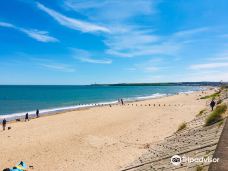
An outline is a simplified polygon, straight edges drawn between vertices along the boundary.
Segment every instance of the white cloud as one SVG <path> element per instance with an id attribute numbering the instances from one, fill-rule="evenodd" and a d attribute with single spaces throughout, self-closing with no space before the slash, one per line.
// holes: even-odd
<path id="1" fill-rule="evenodd" d="M 107 53 L 115 56 L 122 57 L 130 57 L 145 56 L 149 56 L 158 54 L 169 55 L 175 55 L 178 51 L 180 49 L 180 45 L 174 42 L 175 43 L 168 42 L 170 43 L 162 43 L 147 45 L 140 45 L 136 47 L 131 47 L 124 49 L 123 50 L 120 46 L 121 49 L 116 49 L 112 47 L 110 47 L 107 51 Z"/>
<path id="2" fill-rule="evenodd" d="M 48 35 L 48 32 L 44 31 L 34 30 L 35 29 L 31 30 L 25 29 L 19 29 L 30 37 L 38 41 L 43 42 L 58 42 L 59 40 L 53 37 Z"/>
<path id="3" fill-rule="evenodd" d="M 82 0 L 78 1 L 72 0 L 65 0 L 64 2 L 64 6 L 68 9 L 74 10 L 81 13 L 81 14 L 86 15 L 92 19 L 97 21 L 101 21 L 110 23 L 117 22 L 121 22 L 135 16 L 140 15 L 147 15 L 155 13 L 156 11 L 154 7 L 155 5 L 155 1 L 153 0 L 109 0 L 105 1 L 95 0 Z"/>
<path id="4" fill-rule="evenodd" d="M 137 47 L 140 45 L 146 45 L 157 42 L 160 40 L 160 37 L 155 35 L 150 31 L 148 31 L 141 29 L 125 28 L 126 31 L 122 31 L 121 33 L 118 32 L 110 36 L 105 42 L 108 46 L 112 47 L 118 50 L 120 49 L 124 49 L 132 47 Z"/>
<path id="5" fill-rule="evenodd" d="M 90 56 L 92 56 L 91 53 L 90 53 L 87 51 L 80 49 L 73 49 L 73 52 L 74 58 L 79 60 L 83 62 L 98 64 L 111 64 L 112 62 L 112 60 L 110 59 L 95 59 Z"/>
<path id="6" fill-rule="evenodd" d="M 193 42 L 188 38 L 190 37 L 193 38 L 204 32 L 208 30 L 208 28 L 198 28 L 187 30 L 180 31 L 166 36 L 161 36 L 154 34 L 154 30 L 150 30 L 146 28 L 134 27 L 130 27 L 128 26 L 126 27 L 123 26 L 118 29 L 112 34 L 107 36 L 104 42 L 108 48 L 105 53 L 120 57 L 130 57 L 145 56 L 158 55 L 156 54 L 167 55 L 176 56 L 186 45 Z"/>
<path id="7" fill-rule="evenodd" d="M 228 61 L 228 56 L 222 56 L 224 57 L 220 56 L 222 57 L 217 57 L 209 60 L 218 61 Z"/>
<path id="8" fill-rule="evenodd" d="M 0 22 L 0 26 L 2 27 L 15 28 L 15 26 L 9 23 L 4 22 Z"/>
<path id="9" fill-rule="evenodd" d="M 190 66 L 191 69 L 200 69 L 198 70 L 203 69 L 212 69 L 224 67 L 228 67 L 228 62 L 225 62 L 221 63 L 210 63 L 196 64 Z"/>
<path id="10" fill-rule="evenodd" d="M 160 69 L 158 67 L 152 66 L 150 67 L 146 67 L 143 69 L 147 72 L 151 72 L 158 71 Z"/>
<path id="11" fill-rule="evenodd" d="M 93 59 L 89 57 L 80 57 L 82 58 L 78 58 L 83 62 L 91 63 L 102 64 L 111 64 L 112 62 L 112 60 L 108 59 L 98 60 L 100 59 Z"/>
<path id="12" fill-rule="evenodd" d="M 109 34 L 105 35 L 105 39 L 104 42 L 107 47 L 106 52 L 107 54 L 120 57 L 129 57 L 142 56 L 161 53 L 170 54 L 174 53 L 179 47 L 170 43 L 158 43 L 160 40 L 160 36 L 156 36 L 153 32 L 154 31 L 151 27 L 145 28 L 140 26 L 142 25 L 130 19 L 139 16 L 144 16 L 148 17 L 156 13 L 155 7 L 157 3 L 153 0 L 123 0 L 111 0 L 107 1 L 91 0 L 73 1 L 75 0 L 65 0 L 64 3 L 65 8 L 79 12 L 83 15 L 86 15 L 90 20 L 97 21 L 109 26 L 113 31 Z"/>
<path id="13" fill-rule="evenodd" d="M 75 69 L 68 65 L 57 63 L 47 64 L 43 63 L 39 63 L 38 65 L 46 68 L 58 71 L 65 72 L 75 72 Z"/>
<path id="14" fill-rule="evenodd" d="M 70 65 L 56 62 L 52 60 L 40 58 L 30 58 L 32 57 L 28 58 L 32 61 L 32 63 L 38 66 L 41 66 L 43 68 L 51 69 L 51 70 L 63 72 L 75 72 L 75 69 Z"/>
<path id="15" fill-rule="evenodd" d="M 128 27 L 120 26 L 113 32 L 113 34 L 107 36 L 105 41 L 104 42 L 108 48 L 105 53 L 112 55 L 120 57 L 128 57 L 143 56 L 147 56 L 153 54 L 157 54 L 161 53 L 170 54 L 175 52 L 178 48 L 178 46 L 174 46 L 169 42 L 163 43 L 162 41 L 162 37 L 155 35 L 152 30 L 141 28 L 126 26 Z"/>
<path id="16" fill-rule="evenodd" d="M 34 29 L 27 29 L 20 27 L 18 27 L 10 23 L 2 22 L 0 22 L 0 27 L 2 27 L 11 28 L 21 32 L 25 34 L 31 38 L 32 38 L 40 42 L 58 42 L 58 39 L 55 38 L 51 36 L 49 36 L 47 31 L 41 31 Z"/>
<path id="17" fill-rule="evenodd" d="M 209 28 L 205 27 L 201 27 L 203 28 L 196 28 L 187 30 L 183 30 L 175 33 L 174 36 L 177 37 L 181 37 L 192 36 L 192 35 L 205 32 L 209 30 Z"/>
<path id="18" fill-rule="evenodd" d="M 41 3 L 37 3 L 37 7 L 41 10 L 45 12 L 55 19 L 58 23 L 62 25 L 72 29 L 77 30 L 84 32 L 110 32 L 110 30 L 108 28 L 94 24 L 87 22 L 72 18 L 66 16 L 56 11 L 46 7 L 42 4 Z"/>
<path id="19" fill-rule="evenodd" d="M 29 54 L 18 52 L 19 53 L 14 53 L 9 56 L 14 56 L 14 58 L 6 62 L 0 62 L 0 65 L 8 68 L 12 68 L 17 67 L 24 68 L 25 66 L 43 68 L 41 69 L 46 69 L 54 71 L 63 72 L 75 72 L 75 67 L 74 69 L 73 65 L 64 63 L 58 61 L 45 58 L 47 56 L 42 56 L 42 59 L 39 55 Z"/>
<path id="20" fill-rule="evenodd" d="M 182 50 L 185 45 L 192 43 L 191 39 L 196 35 L 198 35 L 209 30 L 209 28 L 205 27 L 182 30 L 177 32 L 170 35 L 162 36 L 156 34 L 154 29 L 151 25 L 151 18 L 157 13 L 156 6 L 161 1 L 147 0 L 110 0 L 106 1 L 94 0 L 82 0 L 78 1 L 72 0 L 65 0 L 64 5 L 65 9 L 73 10 L 87 16 L 90 20 L 97 21 L 109 26 L 113 31 L 109 34 L 105 35 L 105 39 L 104 42 L 107 47 L 106 53 L 113 56 L 122 57 L 127 57 L 148 56 L 160 54 L 164 55 L 175 56 L 179 55 L 178 53 Z M 138 22 L 138 21 L 134 19 L 138 17 L 143 18 L 143 23 Z"/>

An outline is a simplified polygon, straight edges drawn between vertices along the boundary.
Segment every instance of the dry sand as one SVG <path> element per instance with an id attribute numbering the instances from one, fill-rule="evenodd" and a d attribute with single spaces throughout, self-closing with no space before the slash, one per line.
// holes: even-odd
<path id="1" fill-rule="evenodd" d="M 33 119 L 28 122 L 9 123 L 7 126 L 11 126 L 12 130 L 0 131 L 0 169 L 12 166 L 22 160 L 35 168 L 27 170 L 48 171 L 114 171 L 119 170 L 121 166 L 129 163 L 146 151 L 146 147 L 160 141 L 177 130 L 178 125 L 184 121 L 189 121 L 193 119 L 197 113 L 205 107 L 207 100 L 198 100 L 200 95 L 206 96 L 200 92 L 196 92 L 188 95 L 183 94 L 166 97 L 158 99 L 154 99 L 136 102 L 124 106 L 116 105 L 111 107 L 107 106 L 103 107 L 98 107 L 77 111 L 68 112 L 51 116 L 42 117 L 37 119 Z M 211 94 L 212 90 L 208 90 L 205 94 Z M 155 108 L 153 104 L 156 104 Z"/>

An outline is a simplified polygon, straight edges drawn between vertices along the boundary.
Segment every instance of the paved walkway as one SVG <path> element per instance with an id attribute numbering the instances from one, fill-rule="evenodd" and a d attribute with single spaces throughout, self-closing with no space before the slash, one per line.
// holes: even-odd
<path id="1" fill-rule="evenodd" d="M 219 162 L 217 163 L 211 163 L 210 168 L 209 166 L 209 171 L 228 171 L 228 121 L 227 119 L 222 133 L 218 144 L 215 152 L 213 157 L 215 158 L 219 158 Z"/>
<path id="2" fill-rule="evenodd" d="M 210 163 L 203 163 L 199 164 L 195 162 L 193 163 L 182 162 L 181 165 L 175 166 L 170 161 L 171 157 L 175 155 L 201 158 L 205 156 L 212 158 L 221 135 L 224 126 L 218 126 L 219 123 L 214 124 L 206 127 L 204 126 L 206 118 L 210 112 L 208 110 L 207 112 L 187 123 L 187 127 L 183 130 L 175 133 L 169 137 L 167 137 L 162 141 L 155 145 L 149 148 L 147 152 L 131 163 L 121 169 L 121 171 L 169 171 L 173 170 L 184 171 L 188 170 L 189 171 L 196 171 L 200 165 L 208 169 Z M 216 171 L 223 171 L 221 170 L 213 170 Z"/>

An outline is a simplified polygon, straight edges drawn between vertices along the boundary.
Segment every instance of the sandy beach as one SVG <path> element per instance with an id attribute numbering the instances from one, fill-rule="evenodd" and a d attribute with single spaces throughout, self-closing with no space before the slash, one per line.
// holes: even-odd
<path id="1" fill-rule="evenodd" d="M 5 131 L 0 130 L 0 147 L 1 151 L 0 156 L 0 169 L 7 167 L 11 167 L 20 161 L 25 161 L 28 165 L 34 167 L 27 170 L 48 171 L 68 171 L 72 170 L 83 171 L 114 171 L 119 170 L 121 166 L 126 165 L 145 152 L 147 147 L 157 143 L 177 130 L 179 124 L 183 122 L 192 120 L 199 111 L 205 108 L 207 100 L 198 99 L 202 96 L 212 94 L 215 90 L 208 90 L 205 92 L 196 92 L 189 94 L 181 94 L 157 99 L 153 99 L 121 105 L 105 106 L 63 113 L 55 115 L 42 117 L 25 122 L 7 123 L 13 129 Z"/>

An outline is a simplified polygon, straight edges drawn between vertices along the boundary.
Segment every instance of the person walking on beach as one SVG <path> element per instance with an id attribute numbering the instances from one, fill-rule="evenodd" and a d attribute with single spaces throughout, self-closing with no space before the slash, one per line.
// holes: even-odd
<path id="1" fill-rule="evenodd" d="M 123 99 L 121 99 L 121 104 L 124 105 Z"/>
<path id="2" fill-rule="evenodd" d="M 39 109 L 37 109 L 36 112 L 36 116 L 38 119 L 39 115 Z"/>
<path id="3" fill-rule="evenodd" d="M 215 101 L 213 99 L 210 104 L 210 106 L 213 112 L 213 109 L 215 105 Z"/>
<path id="4" fill-rule="evenodd" d="M 3 131 L 5 131 L 6 125 L 6 119 L 3 119 L 2 123 L 3 129 Z"/>
<path id="5" fill-rule="evenodd" d="M 29 122 L 29 117 L 28 113 L 26 113 L 25 118 L 25 123 L 28 119 Z"/>

